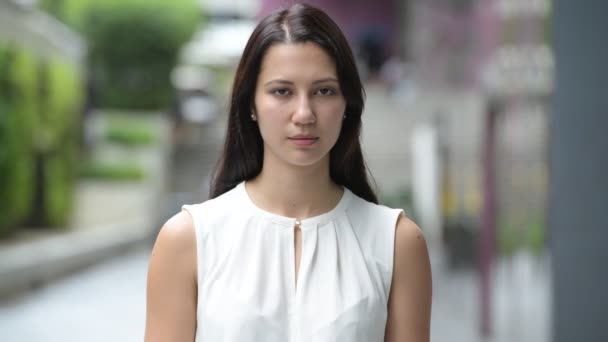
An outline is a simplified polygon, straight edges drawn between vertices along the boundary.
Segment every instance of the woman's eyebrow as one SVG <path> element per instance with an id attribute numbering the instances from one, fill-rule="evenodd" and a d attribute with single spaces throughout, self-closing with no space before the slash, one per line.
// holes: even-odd
<path id="1" fill-rule="evenodd" d="M 291 85 L 294 83 L 292 82 L 287 80 L 279 79 L 274 79 L 276 80 L 271 80 L 265 83 L 264 82 L 264 86 L 266 86 L 272 83 L 276 83 L 283 84 Z"/>
<path id="2" fill-rule="evenodd" d="M 264 83 L 264 87 L 272 83 L 277 83 L 282 84 L 291 85 L 295 84 L 291 81 L 282 79 L 274 79 Z M 317 80 L 316 80 L 312 83 L 315 84 L 327 82 L 332 82 L 339 83 L 339 82 L 336 78 L 332 77 L 328 77 Z"/>
<path id="3" fill-rule="evenodd" d="M 328 77 L 326 78 L 320 79 L 313 82 L 313 84 L 315 84 L 327 82 L 334 82 L 338 83 L 338 80 L 336 78 L 332 77 Z"/>

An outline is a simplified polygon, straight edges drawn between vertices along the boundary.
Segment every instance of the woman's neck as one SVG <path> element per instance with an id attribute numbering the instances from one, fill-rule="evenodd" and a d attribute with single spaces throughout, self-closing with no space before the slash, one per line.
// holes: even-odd
<path id="1" fill-rule="evenodd" d="M 314 165 L 301 167 L 279 162 L 275 163 L 265 163 L 261 173 L 254 179 L 247 183 L 247 192 L 254 203 L 259 207 L 265 210 L 279 215 L 301 219 L 316 216 L 329 211 L 335 207 L 341 198 L 343 191 L 341 187 L 332 182 L 329 172 L 329 158 L 325 158 Z"/>

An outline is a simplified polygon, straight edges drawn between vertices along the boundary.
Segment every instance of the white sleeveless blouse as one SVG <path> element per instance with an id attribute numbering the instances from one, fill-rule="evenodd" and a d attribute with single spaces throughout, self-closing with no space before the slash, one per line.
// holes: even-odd
<path id="1" fill-rule="evenodd" d="M 400 209 L 392 209 L 365 201 L 346 189 L 337 206 L 327 213 L 301 221 L 301 251 L 300 264 L 296 287 L 295 272 L 294 228 L 296 219 L 277 215 L 260 209 L 250 200 L 243 182 L 223 195 L 199 204 L 183 206 L 194 219 L 197 244 L 198 282 L 197 325 L 196 342 L 383 342 L 387 315 L 387 306 L 392 276 L 395 228 Z"/>

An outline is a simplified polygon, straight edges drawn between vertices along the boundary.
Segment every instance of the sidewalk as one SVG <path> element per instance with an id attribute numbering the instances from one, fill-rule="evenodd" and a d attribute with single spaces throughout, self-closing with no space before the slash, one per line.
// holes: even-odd
<path id="1" fill-rule="evenodd" d="M 475 269 L 449 269 L 440 248 L 434 247 L 430 250 L 433 267 L 433 297 L 431 341 L 478 342 L 550 342 L 551 288 L 550 255 L 533 256 L 525 253 L 516 254 L 512 258 L 498 260 L 493 267 L 492 280 L 492 337 L 485 339 L 480 336 L 480 312 L 479 275 Z"/>
<path id="2" fill-rule="evenodd" d="M 0 242 L 0 298 L 7 298 L 28 290 L 122 252 L 140 243 L 151 240 L 158 232 L 162 205 L 163 194 L 166 190 L 166 183 L 169 152 L 169 125 L 166 117 L 151 114 L 150 118 L 157 129 L 159 140 L 151 146 L 132 148 L 127 152 L 129 159 L 139 164 L 147 172 L 144 180 L 137 182 L 114 182 L 95 180 L 80 179 L 76 187 L 75 209 L 70 227 L 64 230 L 26 229 L 14 238 Z M 93 153 L 104 154 L 104 158 L 116 158 L 122 152 L 112 146 L 100 144 Z"/>

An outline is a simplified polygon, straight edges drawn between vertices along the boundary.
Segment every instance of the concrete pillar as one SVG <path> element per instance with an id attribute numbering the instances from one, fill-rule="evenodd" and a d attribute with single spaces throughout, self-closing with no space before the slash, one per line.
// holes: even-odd
<path id="1" fill-rule="evenodd" d="M 608 314 L 608 202 L 608 40 L 605 35 L 608 30 L 608 2 L 601 0 L 586 0 L 582 1 L 556 0 L 554 4 L 554 39 L 556 58 L 556 83 L 551 121 L 551 162 L 549 230 L 553 260 L 553 342 L 585 341 L 608 341 L 608 330 L 606 326 Z"/>
<path id="2" fill-rule="evenodd" d="M 440 229 L 442 225 L 441 219 L 440 200 L 440 179 L 441 161 L 439 157 L 439 141 L 437 129 L 431 124 L 427 122 L 419 123 L 413 130 L 412 135 L 411 151 L 412 155 L 412 177 L 413 205 L 418 223 L 425 231 L 425 235 L 430 244 L 435 244 L 439 242 L 441 235 Z"/>

